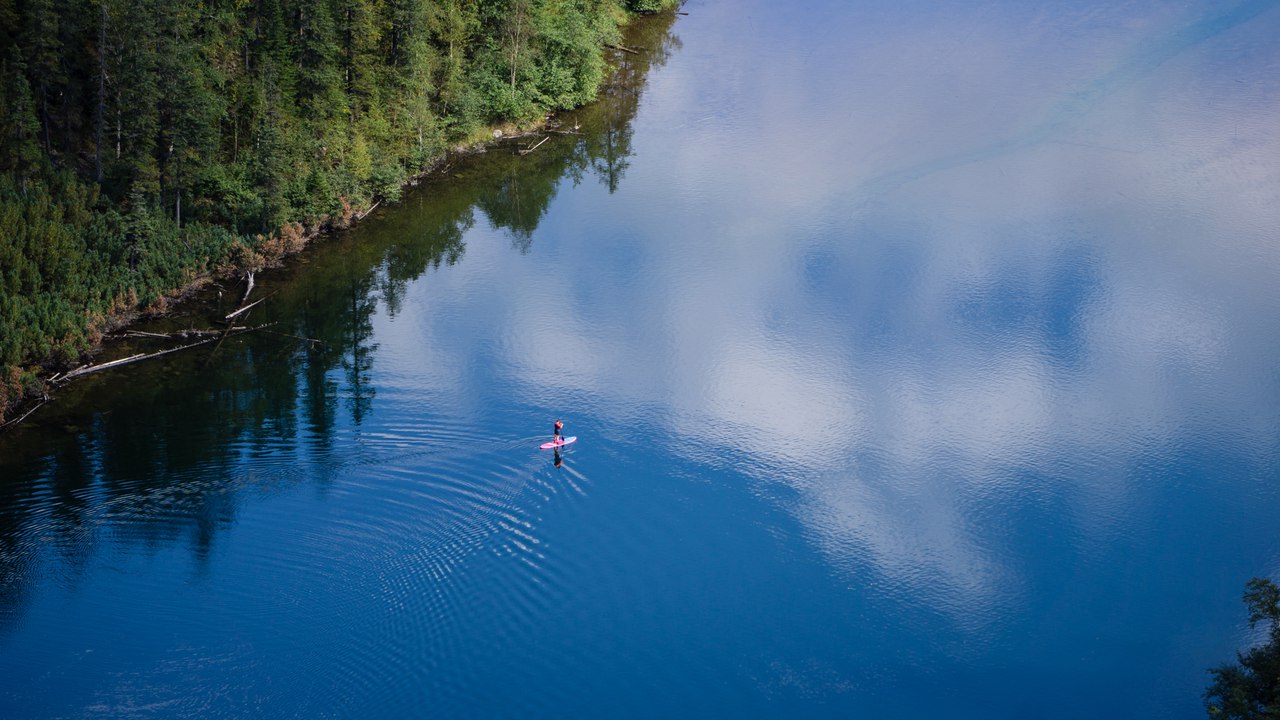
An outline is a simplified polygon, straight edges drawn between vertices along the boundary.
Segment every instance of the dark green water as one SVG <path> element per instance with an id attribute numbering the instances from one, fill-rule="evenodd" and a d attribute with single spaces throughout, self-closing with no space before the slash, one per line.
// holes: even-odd
<path id="1" fill-rule="evenodd" d="M 0 443 L 0 717 L 1200 717 L 1207 671 L 1253 640 L 1239 596 L 1250 576 L 1280 574 L 1280 292 L 1280 7 L 1270 1 L 1223 4 L 849 3 L 692 3 L 687 16 L 651 18 L 636 29 L 622 75 L 600 103 L 564 118 L 567 130 L 525 156 L 512 144 L 464 159 L 356 227 L 260 278 L 250 322 L 269 329 L 77 381 Z M 240 299 L 229 286 L 221 303 L 198 304 L 150 329 L 204 326 Z M 580 441 L 560 454 L 537 450 L 558 417 Z"/>

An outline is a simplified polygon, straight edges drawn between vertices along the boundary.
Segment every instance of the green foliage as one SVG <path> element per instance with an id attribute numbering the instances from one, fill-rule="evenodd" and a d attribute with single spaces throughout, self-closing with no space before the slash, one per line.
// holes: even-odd
<path id="1" fill-rule="evenodd" d="M 67 173 L 58 174 L 51 190 L 35 183 L 24 193 L 10 176 L 0 177 L 0 328 L 0 365 L 17 365 L 29 359 L 49 357 L 59 361 L 71 360 L 92 345 L 106 316 L 134 305 L 154 303 L 174 288 L 180 288 L 227 256 L 237 236 L 221 227 L 205 224 L 181 228 L 161 211 L 141 200 L 142 190 L 135 191 L 134 204 L 127 213 L 99 210 L 97 189 Z"/>
<path id="2" fill-rule="evenodd" d="M 638 13 L 654 13 L 675 8 L 680 5 L 681 0 L 627 0 L 626 5 L 628 10 Z"/>
<path id="3" fill-rule="evenodd" d="M 4 82 L 0 87 L 0 170 L 8 176 L 16 178 L 21 188 L 25 191 L 28 181 L 46 169 L 45 157 L 38 144 L 39 123 L 36 117 L 34 101 L 27 75 L 26 66 L 16 46 L 11 46 L 7 57 L 0 66 L 0 78 Z"/>
<path id="4" fill-rule="evenodd" d="M 265 0 L 210 3 L 199 0 L 0 0 L 0 237 L 0 368 L 13 368 L 45 360 L 68 361 L 93 344 L 110 316 L 164 302 L 167 293 L 236 258 L 256 262 L 272 255 L 286 224 L 305 221 L 312 225 L 381 199 L 395 201 L 407 180 L 430 165 L 452 144 L 491 122 L 527 123 L 593 99 L 606 74 L 603 46 L 616 42 L 626 10 L 648 11 L 674 5 L 670 0 Z M 7 388 L 0 410 L 22 384 L 6 375 L 0 387 Z M 502 192 L 522 196 L 531 190 L 513 180 Z M 515 228 L 532 220 L 512 217 Z"/>
<path id="5" fill-rule="evenodd" d="M 1204 695 L 1209 717 L 1233 720 L 1275 720 L 1280 718 L 1280 588 L 1270 580 L 1255 578 L 1248 583 L 1243 602 L 1248 606 L 1250 625 L 1266 624 L 1268 628 L 1267 642 L 1238 655 L 1237 664 L 1221 666 L 1211 671 L 1214 681 Z"/>
<path id="6" fill-rule="evenodd" d="M 81 240 L 65 219 L 63 209 L 42 185 L 32 183 L 24 192 L 8 177 L 0 178 L 0 296 L 0 324 L 8 330 L 0 335 L 0 364 L 18 364 L 29 353 L 50 355 L 71 326 L 75 326 L 75 300 L 83 299 L 84 285 L 82 279 L 85 254 Z"/>

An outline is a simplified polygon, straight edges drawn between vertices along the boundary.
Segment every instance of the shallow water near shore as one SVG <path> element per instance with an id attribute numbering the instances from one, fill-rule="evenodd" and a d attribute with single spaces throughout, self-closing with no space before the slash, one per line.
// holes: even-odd
<path id="1" fill-rule="evenodd" d="M 1240 597 L 1250 576 L 1280 576 L 1280 241 L 1280 3 L 1130 4 L 813 2 L 794 7 L 690 1 L 686 16 L 645 18 L 626 41 L 641 48 L 598 104 L 564 117 L 565 131 L 524 156 L 529 140 L 465 160 L 260 280 L 259 332 L 79 380 L 0 442 L 0 717 L 1131 717 L 1198 718 L 1208 671 L 1254 640 Z M 229 289 L 224 307 L 193 306 L 161 327 L 203 326 L 236 305 Z M 557 417 L 579 441 L 559 452 L 539 450 Z"/>

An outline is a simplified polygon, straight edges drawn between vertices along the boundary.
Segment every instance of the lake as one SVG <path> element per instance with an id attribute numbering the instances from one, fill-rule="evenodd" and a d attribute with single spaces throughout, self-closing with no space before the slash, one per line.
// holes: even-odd
<path id="1" fill-rule="evenodd" d="M 1209 670 L 1258 638 L 1239 598 L 1251 576 L 1280 577 L 1280 2 L 1174 3 L 709 2 L 692 1 L 681 16 L 648 17 L 631 29 L 619 74 L 599 103 L 560 118 L 562 134 L 516 140 L 450 163 L 403 198 L 258 279 L 249 334 L 76 380 L 0 444 L 0 718 L 180 717 L 594 717 L 1199 718 Z M 228 282 L 145 331 L 203 327 L 238 306 L 243 288 Z M 579 441 L 560 452 L 538 450 L 558 418 Z M 116 356 L 165 346 L 137 337 L 111 346 Z"/>

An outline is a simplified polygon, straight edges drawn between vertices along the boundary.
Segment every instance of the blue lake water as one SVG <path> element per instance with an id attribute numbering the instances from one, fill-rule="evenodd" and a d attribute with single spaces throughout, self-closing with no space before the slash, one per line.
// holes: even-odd
<path id="1" fill-rule="evenodd" d="M 1240 598 L 1248 578 L 1280 573 L 1280 3 L 809 2 L 791 6 L 749 1 L 687 3 L 688 16 L 648 18 L 627 41 L 642 47 L 601 102 L 564 119 L 581 129 L 519 156 L 524 141 L 450 164 L 448 172 L 258 282 L 266 301 L 248 320 L 269 329 L 80 380 L 0 442 L 0 718 L 185 717 L 597 717 L 1198 718 L 1208 671 L 1254 640 Z M 151 329 L 204 326 L 239 300 L 229 286 L 222 305 L 194 305 Z M 580 441 L 558 454 L 537 449 L 559 417 Z"/>

